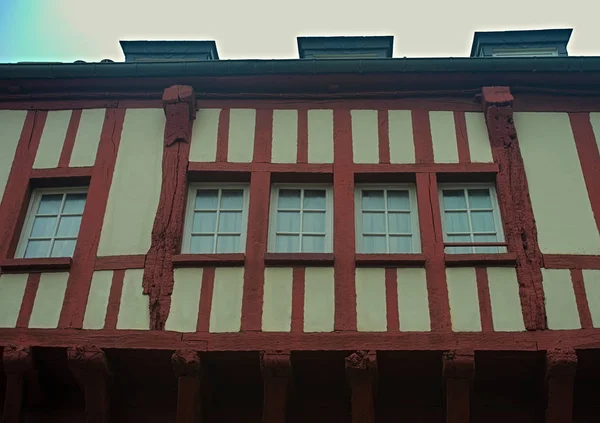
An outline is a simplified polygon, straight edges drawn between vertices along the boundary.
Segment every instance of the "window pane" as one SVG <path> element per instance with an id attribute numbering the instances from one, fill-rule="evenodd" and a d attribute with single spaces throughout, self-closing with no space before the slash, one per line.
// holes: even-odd
<path id="1" fill-rule="evenodd" d="M 58 214 L 60 209 L 61 204 L 63 195 L 61 194 L 53 194 L 49 195 L 42 195 L 38 209 L 37 214 Z"/>
<path id="2" fill-rule="evenodd" d="M 485 211 L 487 212 L 471 212 L 472 227 L 474 232 L 484 232 L 488 231 L 493 232 L 495 231 L 495 227 L 493 213 Z"/>
<path id="3" fill-rule="evenodd" d="M 326 210 L 326 190 L 304 190 L 304 201 L 303 208 L 307 209 L 311 209 Z"/>
<path id="4" fill-rule="evenodd" d="M 28 242 L 26 250 L 24 257 L 27 258 L 44 257 L 48 257 L 50 245 L 51 242 L 48 240 L 41 241 L 37 240 L 33 240 Z"/>
<path id="5" fill-rule="evenodd" d="M 218 190 L 213 189 L 211 190 L 197 190 L 195 205 L 195 209 L 204 210 L 213 210 L 217 209 L 218 194 Z"/>
<path id="6" fill-rule="evenodd" d="M 390 236 L 389 243 L 390 241 L 390 253 L 409 253 L 413 252 L 412 245 L 412 236 Z"/>
<path id="7" fill-rule="evenodd" d="M 314 232 L 325 233 L 326 220 L 325 217 L 325 212 L 304 212 L 303 217 L 303 232 Z"/>
<path id="8" fill-rule="evenodd" d="M 445 210 L 452 209 L 466 209 L 466 202 L 464 196 L 464 190 L 443 190 L 444 208 Z"/>
<path id="9" fill-rule="evenodd" d="M 192 228 L 192 232 L 196 233 L 201 232 L 215 232 L 216 224 L 216 212 L 194 212 L 194 218 Z"/>
<path id="10" fill-rule="evenodd" d="M 386 242 L 386 236 L 363 236 L 363 245 L 362 245 L 364 253 L 387 253 Z"/>
<path id="11" fill-rule="evenodd" d="M 300 212 L 285 212 L 279 211 L 277 214 L 277 232 L 300 232 Z"/>
<path id="12" fill-rule="evenodd" d="M 295 235 L 276 235 L 276 252 L 299 252 L 299 236 Z"/>
<path id="13" fill-rule="evenodd" d="M 362 190 L 362 210 L 384 210 L 384 194 L 382 190 L 376 190 L 378 191 L 370 190 Z"/>
<path id="14" fill-rule="evenodd" d="M 219 232 L 241 232 L 242 228 L 242 216 L 241 212 L 221 212 L 219 216 Z"/>
<path id="15" fill-rule="evenodd" d="M 56 223 L 57 217 L 36 217 L 33 226 L 30 237 L 51 237 L 54 235 L 54 231 Z"/>
<path id="16" fill-rule="evenodd" d="M 320 253 L 325 252 L 325 236 L 308 236 L 306 235 L 302 237 L 302 252 L 313 253 Z"/>
<path id="17" fill-rule="evenodd" d="M 300 190 L 280 189 L 278 196 L 278 209 L 300 209 L 300 196 L 301 198 Z"/>
<path id="18" fill-rule="evenodd" d="M 363 233 L 385 233 L 385 212 L 363 212 Z"/>
<path id="19" fill-rule="evenodd" d="M 190 253 L 213 253 L 213 245 L 214 237 L 210 235 L 194 235 L 191 239 Z"/>
<path id="20" fill-rule="evenodd" d="M 230 209 L 241 210 L 243 203 L 243 190 L 222 190 L 221 199 L 221 209 Z"/>
<path id="21" fill-rule="evenodd" d="M 67 194 L 67 195 L 63 209 L 63 213 L 74 214 L 83 214 L 87 194 L 83 193 L 77 194 Z"/>
<path id="22" fill-rule="evenodd" d="M 409 193 L 408 191 L 388 190 L 387 195 L 388 210 L 410 210 Z"/>
<path id="23" fill-rule="evenodd" d="M 453 236 L 448 236 L 448 242 L 455 243 L 470 243 L 471 239 L 469 235 L 455 235 Z M 472 247 L 448 247 L 445 252 L 457 254 L 466 253 L 472 253 Z"/>
<path id="24" fill-rule="evenodd" d="M 223 236 L 225 235 L 221 235 L 217 237 L 217 253 L 236 253 L 240 251 L 240 236 L 236 235 L 231 236 L 229 235 Z"/>
<path id="25" fill-rule="evenodd" d="M 469 204 L 471 209 L 479 209 L 483 208 L 492 209 L 492 204 L 489 189 L 468 189 L 469 199 Z"/>
<path id="26" fill-rule="evenodd" d="M 470 232 L 468 220 L 467 212 L 445 212 L 446 232 Z"/>
<path id="27" fill-rule="evenodd" d="M 60 220 L 57 233 L 57 236 L 64 237 L 77 237 L 79 230 L 81 222 L 82 216 L 63 216 Z"/>
<path id="28" fill-rule="evenodd" d="M 72 257 L 73 255 L 76 243 L 76 240 L 55 240 L 52 250 L 51 257 Z"/>
<path id="29" fill-rule="evenodd" d="M 475 235 L 474 238 L 474 242 L 497 242 L 497 236 L 495 235 Z M 497 253 L 499 252 L 498 247 L 475 247 L 474 249 L 476 253 Z"/>
<path id="30" fill-rule="evenodd" d="M 411 224 L 411 217 L 410 213 L 395 213 L 391 212 L 393 213 L 388 213 L 388 229 L 390 234 L 397 233 L 412 233 Z"/>

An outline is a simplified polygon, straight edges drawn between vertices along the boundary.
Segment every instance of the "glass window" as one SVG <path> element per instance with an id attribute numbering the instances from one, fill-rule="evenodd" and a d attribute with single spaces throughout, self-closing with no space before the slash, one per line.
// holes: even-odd
<path id="1" fill-rule="evenodd" d="M 270 240 L 269 250 L 274 252 L 291 253 L 323 253 L 332 251 L 331 193 L 329 187 L 313 186 L 298 187 L 294 186 L 275 186 L 272 191 L 270 225 Z"/>
<path id="2" fill-rule="evenodd" d="M 357 234 L 357 247 L 359 253 L 413 253 L 420 252 L 420 243 L 414 186 L 386 186 L 366 185 L 357 187 L 355 205 L 357 216 L 356 222 Z"/>
<path id="3" fill-rule="evenodd" d="M 84 189 L 72 189 L 54 190 L 40 189 L 33 192 L 30 207 L 17 253 L 17 257 L 30 258 L 69 257 L 73 256 L 88 192 Z"/>
<path id="4" fill-rule="evenodd" d="M 506 252 L 506 247 L 500 245 L 504 240 L 494 185 L 488 184 L 478 184 L 450 185 L 440 184 L 440 199 L 442 212 L 442 223 L 444 231 L 444 240 L 446 244 L 466 244 L 458 246 L 446 245 L 446 253 L 497 253 Z"/>
<path id="5" fill-rule="evenodd" d="M 225 253 L 239 253 L 245 251 L 245 245 L 247 221 L 247 186 L 239 186 L 193 185 L 190 189 L 183 247 L 183 253 L 200 254 Z"/>

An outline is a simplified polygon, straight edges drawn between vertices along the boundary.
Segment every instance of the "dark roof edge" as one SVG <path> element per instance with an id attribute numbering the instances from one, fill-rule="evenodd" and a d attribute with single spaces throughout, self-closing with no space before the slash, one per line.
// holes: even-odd
<path id="1" fill-rule="evenodd" d="M 578 57 L 565 57 L 501 58 L 407 58 L 385 59 L 302 59 L 280 60 L 228 60 L 172 62 L 66 63 L 52 63 L 0 64 L 0 79 L 41 79 L 151 77 L 180 76 L 223 76 L 291 75 L 338 74 L 431 73 L 478 72 L 600 72 L 600 56 L 592 56 Z"/>

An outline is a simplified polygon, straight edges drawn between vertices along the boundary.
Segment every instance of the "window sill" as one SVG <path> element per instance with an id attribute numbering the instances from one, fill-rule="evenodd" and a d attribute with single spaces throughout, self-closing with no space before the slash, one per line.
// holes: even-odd
<path id="1" fill-rule="evenodd" d="M 333 253 L 267 253 L 265 256 L 265 264 L 268 266 L 292 266 L 296 265 L 303 266 L 332 266 L 334 263 L 334 257 Z"/>
<path id="2" fill-rule="evenodd" d="M 40 272 L 55 272 L 69 270 L 72 263 L 72 258 L 68 257 L 59 257 L 57 258 L 21 258 L 7 259 L 0 261 L 0 268 L 3 273 L 17 273 Z"/>
<path id="3" fill-rule="evenodd" d="M 489 266 L 505 266 L 516 267 L 516 253 L 482 253 L 460 254 L 445 254 L 445 260 L 446 266 L 451 267 Z"/>
<path id="4" fill-rule="evenodd" d="M 355 254 L 355 260 L 357 267 L 378 266 L 393 266 L 416 267 L 422 267 L 425 263 L 425 256 L 422 254 Z"/>
<path id="5" fill-rule="evenodd" d="M 222 254 L 184 254 L 174 255 L 172 260 L 174 267 L 205 267 L 212 266 L 219 267 L 232 266 L 230 267 L 239 266 L 243 266 L 245 261 L 245 255 L 242 253 L 224 253 Z"/>

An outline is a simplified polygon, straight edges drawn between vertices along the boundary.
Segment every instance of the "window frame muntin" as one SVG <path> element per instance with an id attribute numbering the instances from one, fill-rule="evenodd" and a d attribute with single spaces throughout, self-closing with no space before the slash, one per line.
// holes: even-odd
<path id="1" fill-rule="evenodd" d="M 333 201 L 333 186 L 330 184 L 314 184 L 276 183 L 271 185 L 269 213 L 268 235 L 267 252 L 281 254 L 326 254 L 333 253 L 333 222 L 334 218 Z M 301 224 L 299 234 L 299 247 L 300 251 L 292 253 L 276 251 L 276 239 L 278 211 L 277 205 L 278 199 L 279 189 L 302 190 L 325 190 L 326 195 L 325 202 L 325 251 L 317 253 L 309 252 L 302 252 L 302 237 L 303 233 Z M 302 201 L 301 200 L 300 208 L 301 218 L 304 212 Z"/>
<path id="2" fill-rule="evenodd" d="M 416 192 L 416 185 L 410 183 L 378 184 L 361 183 L 355 185 L 355 194 L 354 198 L 355 210 L 355 222 L 356 254 L 419 254 L 422 252 L 421 241 L 421 236 L 418 212 L 418 204 Z M 389 240 L 390 236 L 388 228 L 387 209 L 387 201 L 384 200 L 384 210 L 386 225 L 386 249 L 388 252 L 382 253 L 367 252 L 363 250 L 363 246 L 362 239 L 363 235 L 362 226 L 362 199 L 361 195 L 363 190 L 407 190 L 409 194 L 409 200 L 411 219 L 411 228 L 413 231 L 411 235 L 413 251 L 409 253 L 393 253 L 389 252 Z M 387 193 L 384 193 L 384 198 L 387 198 Z"/>
<path id="3" fill-rule="evenodd" d="M 31 232 L 35 221 L 35 214 L 43 195 L 62 194 L 63 198 L 61 204 L 61 208 L 57 214 L 57 221 L 54 231 L 55 233 L 60 222 L 60 218 L 63 216 L 62 211 L 67 194 L 86 194 L 86 200 L 82 214 L 81 212 L 82 223 L 88 199 L 89 186 L 78 186 L 76 187 L 66 187 L 60 188 L 56 187 L 44 188 L 34 188 L 31 192 L 25 220 L 22 227 L 15 253 L 15 258 L 24 259 Z M 35 259 L 46 258 L 60 258 L 58 257 L 51 257 L 52 249 L 57 238 L 54 234 L 51 238 L 51 245 L 48 251 L 48 255 L 41 257 L 35 257 Z M 75 244 L 74 251 L 76 251 L 79 234 L 81 231 L 81 225 L 75 239 Z M 59 239 L 72 239 L 72 237 L 59 237 Z M 68 216 L 76 216 L 72 214 L 65 214 Z"/>
<path id="4" fill-rule="evenodd" d="M 228 254 L 245 253 L 248 228 L 249 190 L 249 184 L 239 183 L 209 183 L 198 182 L 194 183 L 190 183 L 188 187 L 188 191 L 184 224 L 184 233 L 182 239 L 181 254 Z M 241 224 L 242 228 L 240 235 L 240 246 L 239 251 L 231 253 L 220 253 L 216 252 L 218 233 L 218 219 L 215 226 L 213 245 L 215 252 L 207 253 L 194 253 L 190 251 L 192 235 L 193 219 L 195 204 L 196 194 L 198 190 L 205 190 L 215 189 L 219 190 L 218 199 L 221 195 L 221 190 L 243 190 L 242 209 L 242 220 Z M 221 212 L 220 203 L 218 200 L 216 212 L 218 216 Z"/>

